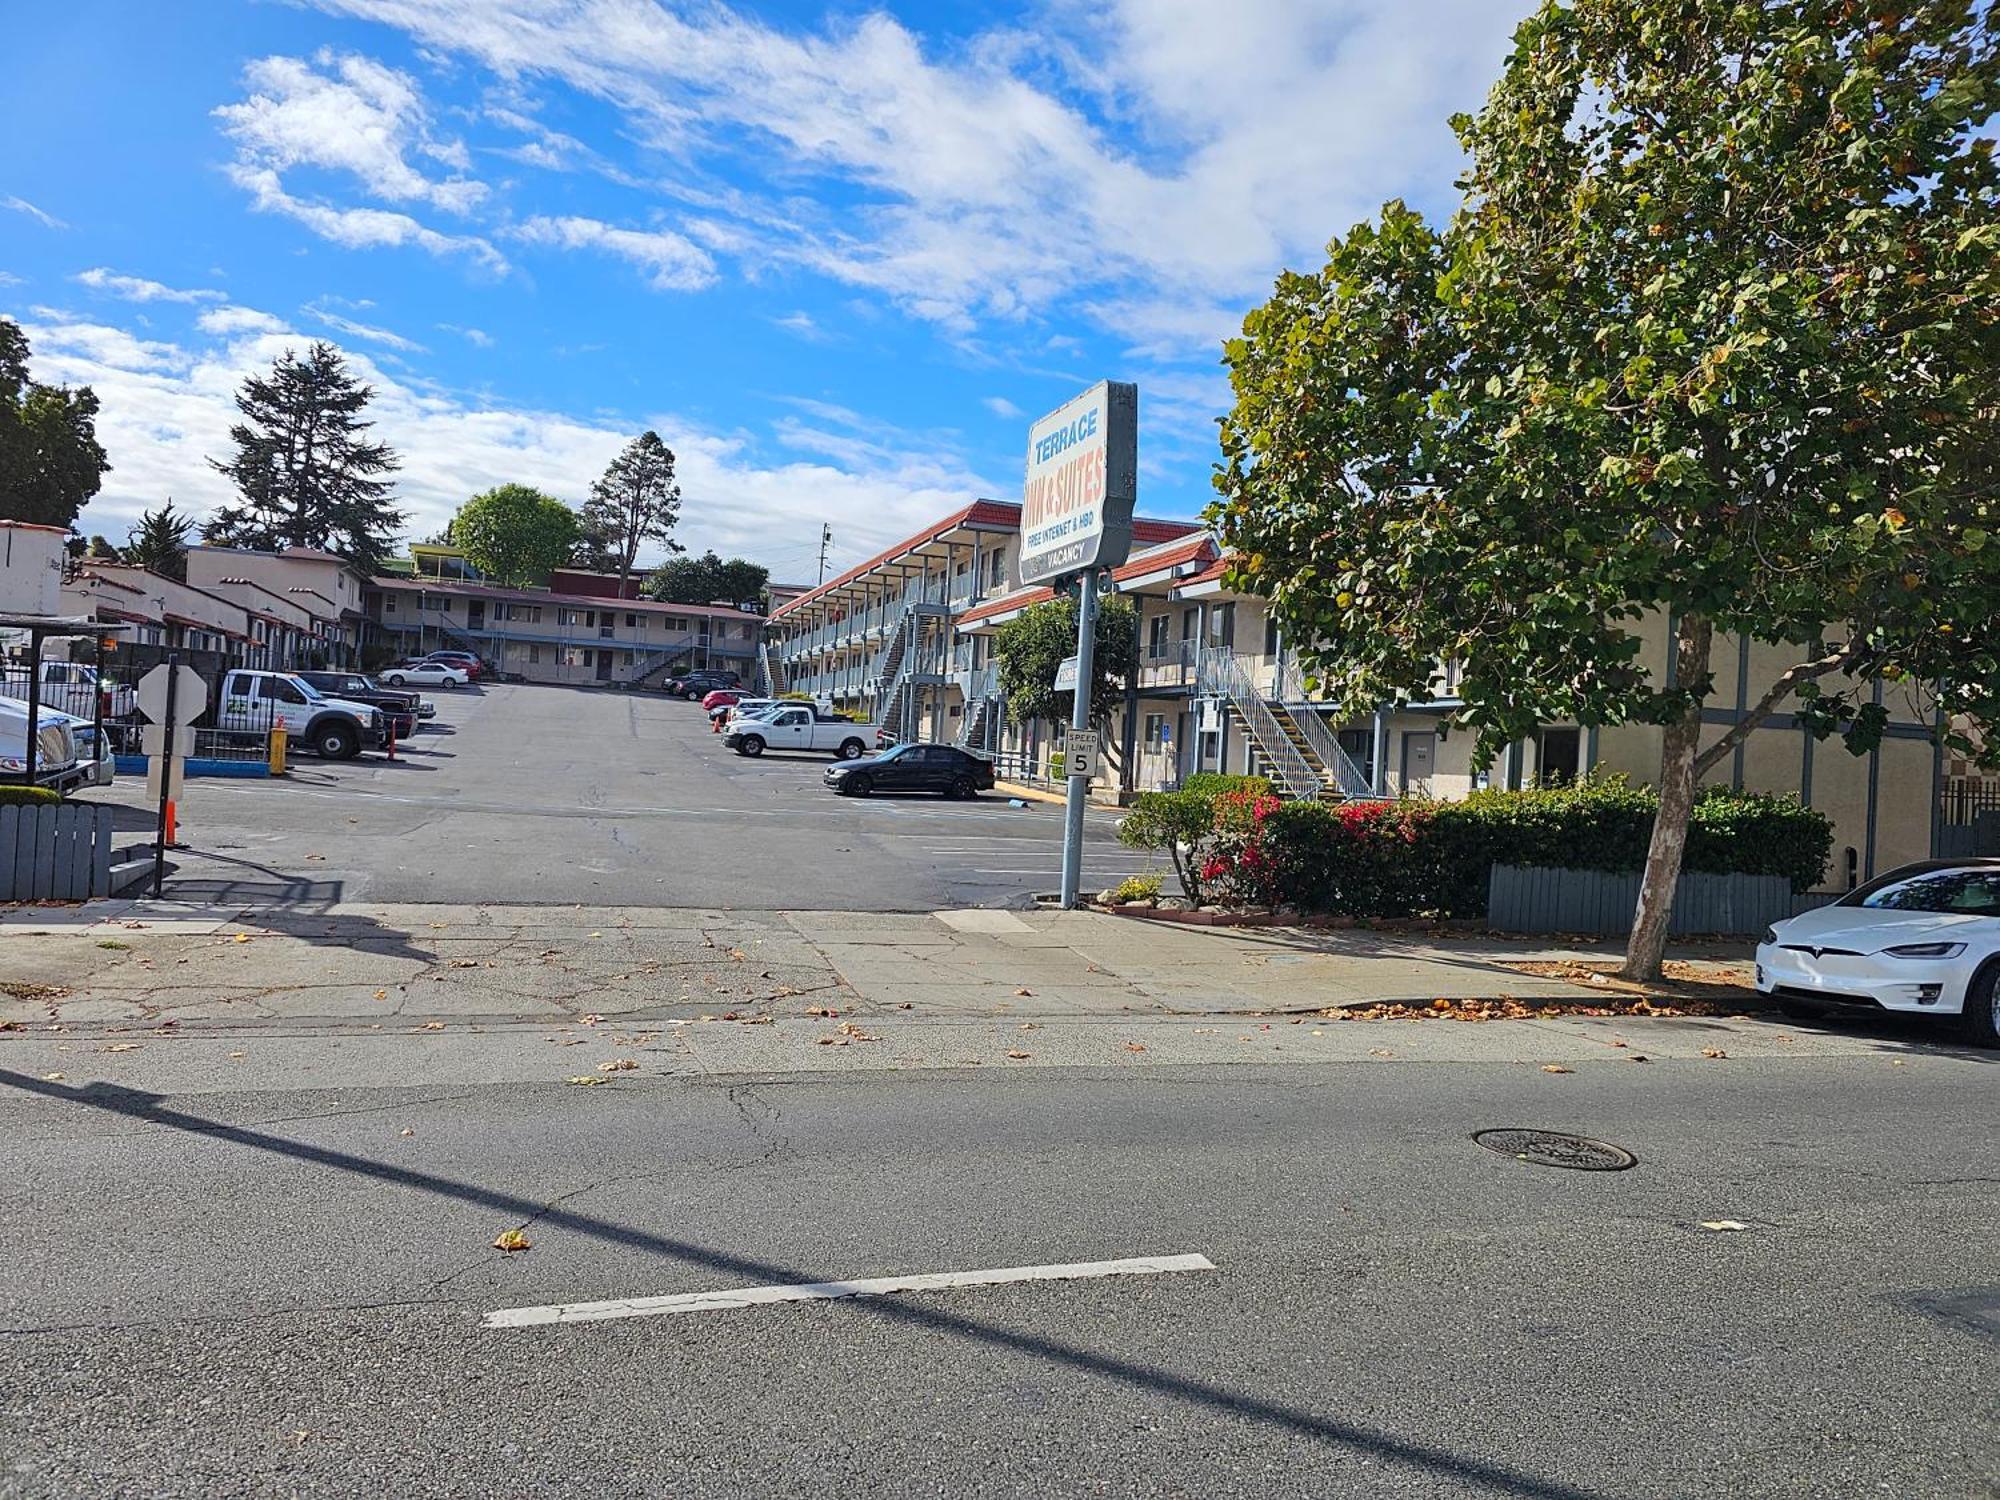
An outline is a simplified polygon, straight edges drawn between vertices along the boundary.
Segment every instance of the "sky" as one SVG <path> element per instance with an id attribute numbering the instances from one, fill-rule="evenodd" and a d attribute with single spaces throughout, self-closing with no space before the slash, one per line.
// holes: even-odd
<path id="1" fill-rule="evenodd" d="M 94 387 L 112 471 L 77 526 L 120 542 L 139 512 L 168 498 L 201 516 L 229 496 L 207 459 L 226 456 L 235 388 L 286 348 L 326 338 L 376 390 L 377 434 L 398 450 L 411 537 L 430 535 L 468 496 L 505 481 L 533 484 L 575 505 L 628 438 L 653 427 L 680 457 L 683 544 L 753 557 L 783 581 L 816 577 L 821 525 L 832 527 L 831 566 L 852 563 L 974 497 L 1019 498 L 1028 422 L 1100 378 L 1137 382 L 1141 409 L 1140 511 L 1193 516 L 1206 503 L 1228 389 L 1220 348 L 1282 270 L 1317 267 L 1326 241 L 1393 198 L 1448 212 L 1459 156 L 1446 119 L 1484 98 L 1528 0 L 1105 0 L 1095 3 L 724 4 L 711 0 L 80 0 L 12 8 L 5 102 L 17 128 L 0 148 L 0 312 L 28 330 L 35 379 Z"/>

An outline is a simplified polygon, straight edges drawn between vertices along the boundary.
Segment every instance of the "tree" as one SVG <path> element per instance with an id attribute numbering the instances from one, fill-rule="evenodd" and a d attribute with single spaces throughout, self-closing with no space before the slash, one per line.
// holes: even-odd
<path id="1" fill-rule="evenodd" d="M 121 560 L 120 550 L 100 534 L 93 534 L 87 538 L 72 534 L 65 543 L 65 550 L 71 559 L 116 562 Z"/>
<path id="2" fill-rule="evenodd" d="M 463 550 L 471 563 L 492 580 L 511 586 L 545 582 L 551 570 L 566 564 L 580 531 L 579 516 L 564 503 L 528 486 L 506 483 L 473 498 L 459 508 L 447 531 L 452 544 Z"/>
<path id="3" fill-rule="evenodd" d="M 645 590 L 649 598 L 678 603 L 707 604 L 719 601 L 737 605 L 759 600 L 768 581 L 768 569 L 738 557 L 724 561 L 712 549 L 699 557 L 685 556 L 670 558 L 652 573 Z"/>
<path id="4" fill-rule="evenodd" d="M 1000 686 L 1006 698 L 1010 716 L 1018 723 L 1039 719 L 1069 723 L 1073 710 L 1074 693 L 1054 690 L 1053 685 L 1060 662 L 1077 652 L 1077 603 L 1073 593 L 1031 607 L 996 631 L 993 650 L 998 662 Z M 1136 612 L 1129 601 L 1109 597 L 1100 601 L 1093 653 L 1092 723 L 1103 721 L 1114 711 L 1124 686 L 1137 670 L 1138 630 Z"/>
<path id="5" fill-rule="evenodd" d="M 123 560 L 184 582 L 186 575 L 186 554 L 194 525 L 192 517 L 176 511 L 170 498 L 160 509 L 143 512 L 139 523 L 130 530 Z"/>
<path id="6" fill-rule="evenodd" d="M 373 424 L 360 416 L 375 393 L 351 374 L 338 348 L 316 341 L 302 359 L 289 349 L 278 358 L 269 377 L 247 377 L 235 401 L 244 420 L 230 429 L 235 454 L 227 463 L 211 459 L 211 466 L 235 482 L 241 503 L 222 507 L 203 530 L 206 541 L 270 551 L 293 545 L 332 551 L 367 568 L 385 556 L 405 517 L 390 504 L 392 482 L 384 477 L 401 467 L 397 455 L 386 445 L 365 438 Z"/>
<path id="7" fill-rule="evenodd" d="M 104 473 L 111 468 L 93 430 L 100 403 L 90 387 L 51 387 L 28 379 L 29 342 L 18 325 L 0 317 L 0 519 L 69 528 L 85 504 L 99 491 Z"/>
<path id="8" fill-rule="evenodd" d="M 1225 350 L 1235 392 L 1210 516 L 1238 557 L 1238 578 L 1267 595 L 1334 704 L 1355 714 L 1425 694 L 1439 662 L 1462 662 L 1460 722 L 1477 730 L 1483 756 L 1551 719 L 1661 726 L 1660 799 L 1624 971 L 1656 978 L 1697 780 L 1782 705 L 1860 754 L 1881 737 L 1878 681 L 1935 693 L 1940 721 L 1989 730 L 2000 718 L 2000 545 L 1993 535 L 2000 408 L 2000 177 L 1981 129 L 2000 107 L 2000 62 L 1984 0 L 1865 5 L 1849 0 L 1549 0 L 1523 27 L 1483 112 L 1453 121 L 1467 155 L 1461 208 L 1440 231 L 1397 202 L 1332 245 L 1319 273 L 1285 276 Z M 1754 688 L 1746 719 L 1702 744 L 1714 636 L 1724 631 L 1784 648 L 1788 665 Z M 1672 670 L 1648 669 L 1637 626 L 1666 619 Z"/>
<path id="9" fill-rule="evenodd" d="M 606 571 L 618 571 L 622 598 L 640 547 L 649 540 L 662 543 L 670 553 L 685 550 L 670 536 L 679 516 L 680 490 L 675 477 L 675 455 L 650 429 L 631 441 L 592 486 L 591 497 L 582 510 L 582 522 L 592 555 L 606 560 Z"/>

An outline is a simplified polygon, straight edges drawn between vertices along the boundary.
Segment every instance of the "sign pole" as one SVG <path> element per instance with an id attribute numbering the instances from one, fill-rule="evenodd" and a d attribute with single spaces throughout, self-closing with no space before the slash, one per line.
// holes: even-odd
<path id="1" fill-rule="evenodd" d="M 159 754 L 155 757 L 160 773 L 160 791 L 153 882 L 153 895 L 156 900 L 162 897 L 173 777 L 173 751 L 175 738 L 179 653 L 169 653 L 164 723 Z"/>
<path id="2" fill-rule="evenodd" d="M 1071 910 L 1077 907 L 1081 874 L 1085 805 L 1094 756 L 1079 767 L 1075 757 L 1065 752 L 1066 795 L 1064 840 L 1060 893 L 1060 909 Z M 1091 723 L 1091 691 L 1094 681 L 1095 628 L 1098 609 L 1098 579 L 1089 571 L 1078 575 L 1079 594 L 1078 613 L 1077 684 L 1073 695 L 1072 730 L 1089 730 Z"/>

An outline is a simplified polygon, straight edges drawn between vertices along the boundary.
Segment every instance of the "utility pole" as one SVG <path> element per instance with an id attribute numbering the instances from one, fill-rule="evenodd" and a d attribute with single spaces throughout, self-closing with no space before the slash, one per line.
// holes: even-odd
<path id="1" fill-rule="evenodd" d="M 819 556 L 819 571 L 818 584 L 824 583 L 828 559 L 828 554 L 832 538 L 830 524 L 823 524 Z"/>

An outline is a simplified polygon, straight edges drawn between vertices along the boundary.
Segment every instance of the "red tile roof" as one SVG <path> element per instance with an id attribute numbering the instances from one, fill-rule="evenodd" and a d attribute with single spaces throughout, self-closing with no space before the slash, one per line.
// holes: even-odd
<path id="1" fill-rule="evenodd" d="M 1206 533 L 1186 537 L 1176 545 L 1150 547 L 1113 571 L 1114 580 L 1124 582 L 1200 559 L 1216 545 Z M 960 615 L 955 622 L 958 627 L 976 624 L 995 615 L 1006 614 L 1052 599 L 1054 590 L 1043 587 L 1014 593 L 975 607 Z"/>
<path id="2" fill-rule="evenodd" d="M 680 604 L 647 599 L 612 599 L 533 589 L 508 588 L 476 581 L 432 579 L 398 575 L 372 577 L 372 587 L 429 593 L 442 593 L 482 599 L 601 610 L 664 613 L 750 620 L 762 620 L 756 613 L 722 606 Z"/>

